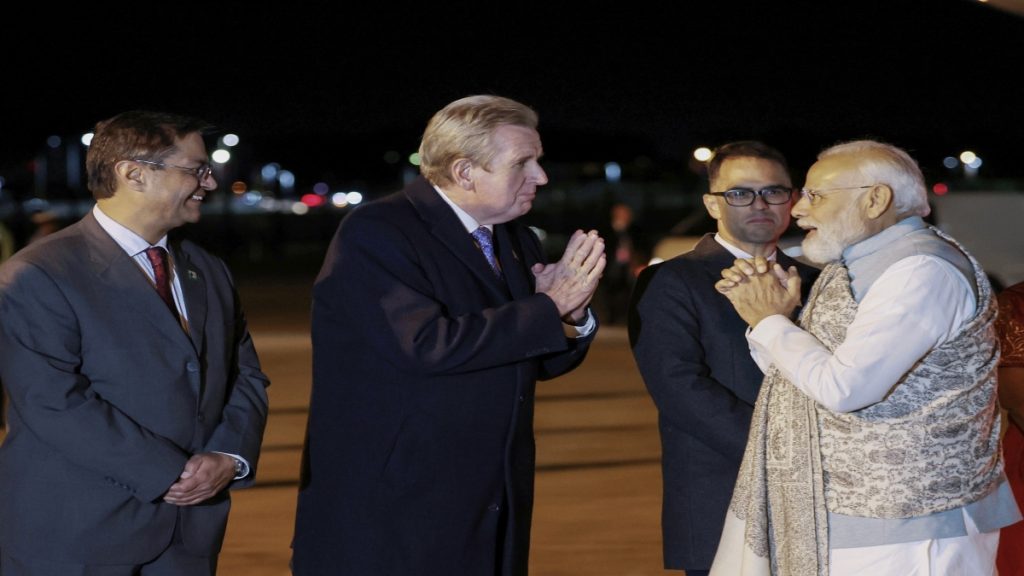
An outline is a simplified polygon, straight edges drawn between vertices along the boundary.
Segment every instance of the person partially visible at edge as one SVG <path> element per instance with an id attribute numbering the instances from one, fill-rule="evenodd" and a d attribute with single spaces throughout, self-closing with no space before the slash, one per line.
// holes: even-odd
<path id="1" fill-rule="evenodd" d="M 1001 354 L 998 372 L 999 383 L 998 388 L 1000 405 L 1008 411 L 1003 440 L 1003 449 L 1006 473 L 1015 496 L 1018 507 L 1024 507 L 1024 281 L 1004 289 L 998 296 L 999 312 L 996 323 L 1001 345 Z M 1000 576 L 1024 574 L 1024 521 L 1001 529 L 997 559 L 997 566 Z"/>
<path id="2" fill-rule="evenodd" d="M 717 285 L 751 328 L 747 336 L 753 357 L 767 373 L 752 418 L 751 433 L 711 574 L 716 575 L 776 574 L 781 575 L 993 575 L 1000 528 L 1021 519 L 1005 475 L 999 444 L 996 368 L 999 352 L 994 327 L 997 305 L 984 270 L 958 242 L 922 220 L 929 212 L 923 175 L 912 157 L 893 145 L 866 140 L 836 145 L 822 152 L 807 174 L 805 186 L 792 214 L 807 233 L 802 245 L 804 257 L 825 265 L 796 322 L 791 318 L 800 301 L 802 283 L 795 269 L 785 270 L 760 258 L 736 260 Z"/>
<path id="3" fill-rule="evenodd" d="M 795 193 L 784 156 L 778 150 L 757 141 L 737 141 L 720 146 L 707 164 L 709 191 L 702 197 L 708 214 L 716 220 L 718 231 L 701 239 L 692 251 L 643 270 L 633 293 L 629 323 L 632 351 L 644 381 L 658 409 L 662 451 L 663 498 L 662 526 L 665 569 L 685 570 L 687 576 L 705 576 L 712 563 L 748 435 L 751 413 L 764 375 L 750 356 L 744 334 L 746 326 L 726 297 L 714 290 L 722 270 L 738 258 L 762 257 L 799 270 L 805 286 L 809 287 L 818 271 L 789 257 L 778 248 L 778 240 L 788 227 Z"/>
<path id="4" fill-rule="evenodd" d="M 314 286 L 312 318 L 313 384 L 293 543 L 292 570 L 298 576 L 333 574 L 513 576 L 527 574 L 533 493 L 535 449 L 532 427 L 535 383 L 573 370 L 584 358 L 598 326 L 588 307 L 605 265 L 604 244 L 596 232 L 574 232 L 560 261 L 549 265 L 537 236 L 518 219 L 530 211 L 538 188 L 549 181 L 540 163 L 542 151 L 535 112 L 521 103 L 499 96 L 481 95 L 455 100 L 433 116 L 424 133 L 420 149 L 422 175 L 396 194 L 357 208 L 341 222 Z"/>
<path id="5" fill-rule="evenodd" d="M 230 508 L 229 488 L 246 487 L 253 482 L 268 410 L 267 377 L 262 373 L 230 273 L 224 263 L 189 240 L 169 239 L 169 232 L 200 219 L 202 203 L 216 187 L 203 138 L 207 125 L 199 120 L 162 112 L 129 111 L 98 123 L 86 157 L 88 184 L 97 203 L 82 219 L 23 248 L 0 267 L 0 378 L 9 395 L 8 433 L 0 449 L 0 573 L 12 576 L 113 576 L 214 575 Z"/>

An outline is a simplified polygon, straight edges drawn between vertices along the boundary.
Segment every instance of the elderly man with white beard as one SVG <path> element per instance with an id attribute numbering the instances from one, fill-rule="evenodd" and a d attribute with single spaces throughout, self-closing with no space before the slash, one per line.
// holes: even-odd
<path id="1" fill-rule="evenodd" d="M 999 418 L 995 371 L 999 353 L 993 323 L 997 308 L 984 270 L 959 243 L 922 220 L 930 212 L 923 176 L 916 162 L 904 150 L 876 141 L 855 141 L 825 149 L 808 172 L 801 198 L 791 213 L 808 233 L 802 245 L 806 257 L 825 266 L 796 322 L 790 319 L 800 302 L 800 280 L 796 273 L 760 259 L 737 260 L 716 285 L 750 327 L 747 337 L 753 356 L 766 375 L 754 412 L 751 433 L 711 575 L 974 575 L 994 575 L 999 529 L 1021 519 L 1004 474 L 999 445 Z"/>

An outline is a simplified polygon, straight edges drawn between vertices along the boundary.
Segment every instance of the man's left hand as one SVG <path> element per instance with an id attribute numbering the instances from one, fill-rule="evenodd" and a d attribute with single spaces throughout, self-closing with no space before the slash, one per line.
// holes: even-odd
<path id="1" fill-rule="evenodd" d="M 235 473 L 234 458 L 226 454 L 216 453 L 201 453 L 193 456 L 187 461 L 184 469 L 179 478 L 168 490 L 164 497 L 164 501 L 171 504 L 182 506 L 186 506 L 198 504 L 216 495 L 222 490 L 234 479 Z"/>

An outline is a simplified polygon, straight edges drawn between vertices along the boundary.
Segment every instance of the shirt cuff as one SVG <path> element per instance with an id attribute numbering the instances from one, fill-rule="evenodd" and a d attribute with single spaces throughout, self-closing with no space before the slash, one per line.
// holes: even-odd
<path id="1" fill-rule="evenodd" d="M 586 310 L 587 315 L 584 323 L 580 326 L 572 325 L 577 332 L 577 338 L 587 337 L 593 333 L 596 328 L 596 320 L 589 306 Z"/>
<path id="2" fill-rule="evenodd" d="M 763 318 L 755 327 L 748 329 L 747 336 L 749 340 L 763 347 L 768 348 L 771 342 L 789 328 L 796 327 L 785 315 L 777 314 Z"/>
<path id="3" fill-rule="evenodd" d="M 224 452 L 219 452 L 215 451 L 213 452 L 227 455 L 233 458 L 236 463 L 236 474 L 233 480 L 238 480 L 243 479 L 249 475 L 250 471 L 250 466 L 246 459 L 238 455 Z"/>

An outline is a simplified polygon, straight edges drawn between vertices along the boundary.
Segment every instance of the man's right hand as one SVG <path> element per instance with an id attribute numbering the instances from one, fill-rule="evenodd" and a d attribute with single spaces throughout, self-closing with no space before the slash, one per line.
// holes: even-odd
<path id="1" fill-rule="evenodd" d="M 733 305 L 739 315 L 749 326 L 754 327 L 763 319 L 768 316 L 780 314 L 792 319 L 793 312 L 800 303 L 801 293 L 801 280 L 794 265 L 787 270 L 777 263 L 767 261 L 760 256 L 751 260 L 737 259 L 733 266 L 722 271 L 722 279 L 715 284 L 716 290 L 725 295 Z"/>
<path id="2" fill-rule="evenodd" d="M 592 229 L 588 234 L 578 229 L 572 236 L 561 259 L 556 263 L 545 265 L 537 264 L 532 268 L 536 281 L 536 292 L 546 294 L 555 304 L 561 317 L 567 317 L 576 323 L 585 317 L 585 308 L 593 296 L 606 264 L 604 249 L 604 240 Z"/>

